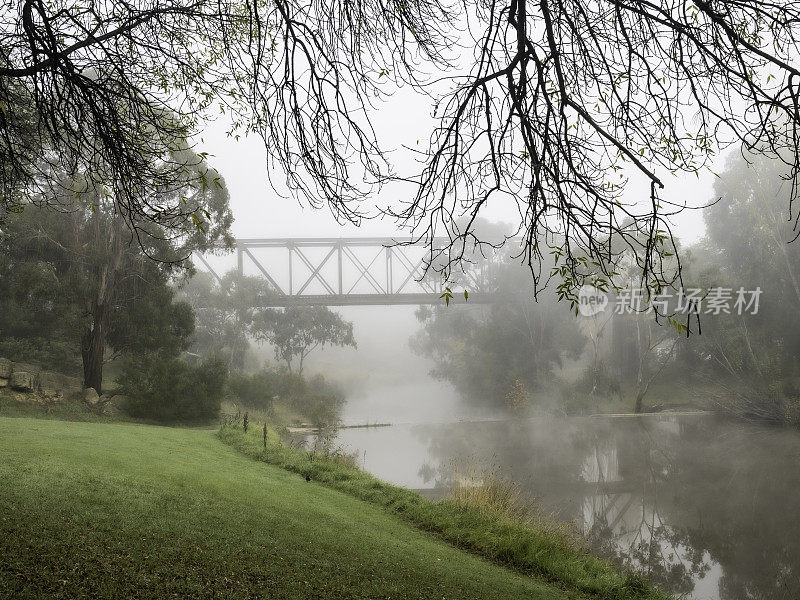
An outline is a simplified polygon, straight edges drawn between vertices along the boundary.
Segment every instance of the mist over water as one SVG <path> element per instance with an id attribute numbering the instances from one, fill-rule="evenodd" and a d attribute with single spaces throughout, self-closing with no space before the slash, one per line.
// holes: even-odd
<path id="1" fill-rule="evenodd" d="M 352 425 L 372 423 L 388 423 L 400 425 L 416 424 L 449 423 L 466 420 L 484 420 L 498 418 L 492 411 L 485 407 L 466 405 L 452 387 L 427 376 L 421 374 L 407 382 L 383 385 L 351 398 L 344 407 L 342 414 L 342 422 L 346 425 Z"/>
<path id="2" fill-rule="evenodd" d="M 349 395 L 340 415 L 342 425 L 391 424 L 385 427 L 339 429 L 336 443 L 354 456 L 360 467 L 382 479 L 438 499 L 449 494 L 457 462 L 496 472 L 514 481 L 545 515 L 571 524 L 588 550 L 627 568 L 637 569 L 666 591 L 695 600 L 800 599 L 800 475 L 800 434 L 795 430 L 746 422 L 703 412 L 667 413 L 620 417 L 603 415 L 527 417 L 513 414 L 496 403 L 468 401 L 451 384 L 431 376 L 432 361 L 413 354 L 406 340 L 420 325 L 411 309 L 357 308 L 345 315 L 354 321 L 359 338 L 358 350 L 326 350 L 313 359 L 311 369 L 341 374 Z"/>
<path id="3" fill-rule="evenodd" d="M 338 309 L 343 317 L 353 322 L 358 349 L 327 348 L 311 355 L 307 367 L 310 373 L 321 373 L 339 383 L 347 392 L 347 401 L 340 415 L 343 425 L 374 423 L 407 424 L 412 423 L 433 423 L 496 418 L 503 417 L 501 413 L 487 405 L 471 405 L 464 402 L 453 386 L 431 375 L 432 361 L 413 353 L 408 340 L 421 326 L 415 315 L 417 307 L 398 306 L 346 307 Z"/>

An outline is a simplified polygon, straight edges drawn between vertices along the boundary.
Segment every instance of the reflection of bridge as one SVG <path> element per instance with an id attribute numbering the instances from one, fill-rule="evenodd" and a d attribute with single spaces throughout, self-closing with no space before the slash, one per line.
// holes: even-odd
<path id="1" fill-rule="evenodd" d="M 403 244 L 392 238 L 285 238 L 281 239 L 240 239 L 236 241 L 237 271 L 239 275 L 251 274 L 263 276 L 275 291 L 274 296 L 263 298 L 260 304 L 266 306 L 323 305 L 330 306 L 367 305 L 414 305 L 440 303 L 443 286 L 438 281 L 425 275 L 425 268 L 431 256 L 430 248 L 421 244 Z M 464 275 L 467 281 L 462 285 L 470 291 L 469 303 L 489 303 L 492 295 L 480 292 L 485 289 L 485 267 Z M 219 281 L 218 276 L 206 260 L 198 255 L 200 260 Z M 453 301 L 465 302 L 455 288 Z M 433 248 L 443 244 L 448 240 L 433 239 Z"/>

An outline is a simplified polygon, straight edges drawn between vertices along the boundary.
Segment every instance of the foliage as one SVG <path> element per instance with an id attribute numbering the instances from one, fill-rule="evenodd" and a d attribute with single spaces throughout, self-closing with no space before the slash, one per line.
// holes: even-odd
<path id="1" fill-rule="evenodd" d="M 191 365 L 180 359 L 147 356 L 128 360 L 116 381 L 120 392 L 128 398 L 124 409 L 130 416 L 165 423 L 199 423 L 212 421 L 218 417 L 228 367 L 222 361 L 213 359 L 197 365 Z"/>
<path id="2" fill-rule="evenodd" d="M 503 407 L 508 394 L 513 393 L 517 382 L 529 392 L 541 390 L 550 385 L 553 373 L 566 357 L 577 358 L 586 343 L 571 312 L 558 303 L 554 293 L 542 293 L 538 300 L 534 299 L 533 286 L 520 266 L 506 253 L 496 256 L 491 263 L 474 257 L 473 270 L 465 274 L 464 281 L 479 293 L 492 293 L 495 299 L 491 305 L 461 304 L 451 307 L 444 306 L 422 307 L 415 313 L 423 328 L 412 338 L 411 345 L 414 351 L 435 361 L 432 375 L 449 382 L 468 400 Z M 489 273 L 488 277 L 478 278 L 479 273 Z"/>
<path id="3" fill-rule="evenodd" d="M 211 274 L 204 272 L 195 272 L 178 291 L 178 296 L 191 306 L 196 316 L 196 328 L 191 351 L 203 359 L 217 356 L 225 359 L 231 371 L 243 370 L 253 330 L 254 321 L 259 311 L 259 300 L 275 292 L 263 278 L 258 277 L 240 276 L 234 271 L 229 271 L 217 282 Z"/>
<path id="4" fill-rule="evenodd" d="M 307 379 L 284 368 L 275 368 L 265 367 L 257 372 L 250 374 L 232 373 L 228 380 L 228 391 L 234 401 L 240 403 L 244 407 L 262 411 L 267 415 L 271 415 L 276 399 L 292 413 L 305 419 L 316 427 L 322 428 L 336 425 L 339 420 L 339 414 L 345 402 L 345 396 L 339 388 L 320 375 Z"/>
<path id="5" fill-rule="evenodd" d="M 512 413 L 517 414 L 523 413 L 525 411 L 529 408 L 531 401 L 530 395 L 521 381 L 516 379 L 511 389 L 505 396 L 505 405 Z"/>
<path id="6" fill-rule="evenodd" d="M 497 471 L 479 467 L 467 461 L 458 461 L 454 466 L 452 474 L 453 489 L 450 495 L 457 506 L 476 510 L 483 514 L 498 516 L 502 518 L 527 522 L 532 515 L 532 503 L 526 499 L 522 489 L 508 478 L 504 477 Z"/>
<path id="7" fill-rule="evenodd" d="M 72 376 L 81 374 L 81 361 L 75 350 L 74 345 L 62 340 L 55 340 L 39 337 L 4 337 L 0 338 L 0 357 L 8 358 L 16 362 L 30 363 L 35 364 L 46 370 L 61 372 Z"/>
<path id="8" fill-rule="evenodd" d="M 227 382 L 227 387 L 230 394 L 244 406 L 250 408 L 255 408 L 269 412 L 272 408 L 273 399 L 278 393 L 274 373 L 266 369 L 249 375 L 238 372 L 230 373 Z"/>
<path id="9" fill-rule="evenodd" d="M 319 374 L 308 380 L 296 373 L 284 372 L 284 378 L 289 382 L 288 401 L 290 406 L 294 411 L 308 419 L 315 427 L 322 428 L 339 424 L 339 415 L 345 403 L 345 396 L 339 388 Z"/>
<path id="10" fill-rule="evenodd" d="M 325 307 L 292 307 L 284 309 L 263 308 L 259 305 L 276 291 L 263 278 L 243 276 L 232 270 L 217 281 L 208 273 L 196 273 L 180 291 L 180 296 L 192 306 L 197 316 L 197 328 L 193 349 L 200 357 L 219 356 L 225 358 L 232 371 L 244 369 L 246 354 L 252 339 L 273 344 L 276 359 L 283 361 L 291 373 L 298 358 L 297 373 L 302 374 L 305 359 L 314 349 L 328 345 L 356 347 L 352 323 L 343 320 L 340 315 Z"/>
<path id="11" fill-rule="evenodd" d="M 276 358 L 285 362 L 288 369 L 292 372 L 294 359 L 298 359 L 297 372 L 302 375 L 304 361 L 314 349 L 328 345 L 356 347 L 352 323 L 346 321 L 338 314 L 323 306 L 300 306 L 281 309 L 265 309 L 259 312 L 254 322 L 253 333 L 257 340 L 269 342 L 274 348 Z"/>
<path id="12" fill-rule="evenodd" d="M 715 195 L 720 199 L 705 212 L 707 236 L 693 251 L 687 272 L 691 285 L 704 288 L 719 287 L 730 289 L 735 296 L 737 289 L 762 290 L 757 313 L 738 314 L 732 305 L 729 313 L 701 316 L 702 334 L 681 349 L 683 366 L 696 379 L 715 382 L 717 389 L 711 400 L 723 409 L 743 416 L 782 421 L 790 420 L 792 396 L 791 389 L 800 374 L 800 325 L 794 315 L 800 299 L 800 246 L 791 242 L 795 237 L 791 221 L 787 220 L 786 205 L 790 197 L 791 183 L 784 178 L 781 163 L 746 154 L 731 159 L 715 185 Z"/>
<path id="13" fill-rule="evenodd" d="M 188 339 L 194 328 L 194 315 L 187 305 L 173 302 L 174 291 L 168 283 L 192 266 L 186 259 L 193 250 L 209 250 L 229 237 L 228 230 L 232 221 L 227 191 L 222 184 L 194 193 L 190 202 L 205 209 L 212 224 L 202 232 L 195 231 L 178 238 L 169 235 L 168 230 L 149 224 L 146 230 L 152 235 L 136 238 L 127 230 L 102 185 L 80 179 L 69 180 L 56 173 L 45 173 L 50 177 L 59 177 L 61 213 L 28 203 L 21 212 L 7 216 L 0 232 L 0 334 L 18 337 L 40 337 L 71 344 L 82 357 L 85 385 L 101 391 L 104 362 L 122 354 L 138 354 L 155 351 L 177 353 L 186 349 Z M 89 186 L 81 195 L 75 193 L 82 186 Z M 151 200 L 157 202 L 160 195 L 156 193 Z M 181 189 L 163 193 L 179 194 Z"/>

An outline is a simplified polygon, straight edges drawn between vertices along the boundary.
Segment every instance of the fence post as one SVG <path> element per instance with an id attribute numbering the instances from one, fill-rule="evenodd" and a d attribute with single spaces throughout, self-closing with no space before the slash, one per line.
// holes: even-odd
<path id="1" fill-rule="evenodd" d="M 267 448 L 267 425 L 265 421 L 263 428 L 263 445 L 265 452 Z"/>
<path id="2" fill-rule="evenodd" d="M 244 413 L 243 422 L 243 427 L 245 435 L 247 433 L 248 425 L 248 413 L 246 412 Z"/>

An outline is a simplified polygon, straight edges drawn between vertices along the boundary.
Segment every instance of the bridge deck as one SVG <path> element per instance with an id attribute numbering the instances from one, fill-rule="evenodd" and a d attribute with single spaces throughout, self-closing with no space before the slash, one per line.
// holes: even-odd
<path id="1" fill-rule="evenodd" d="M 258 299 L 258 306 L 264 307 L 313 306 L 321 305 L 328 306 L 357 306 L 380 305 L 413 305 L 440 304 L 444 302 L 440 294 L 412 293 L 405 293 L 401 294 L 348 294 L 284 295 Z M 471 294 L 469 298 L 468 304 L 491 304 L 494 300 L 494 295 L 488 294 Z M 464 298 L 455 294 L 450 304 L 466 304 Z"/>

